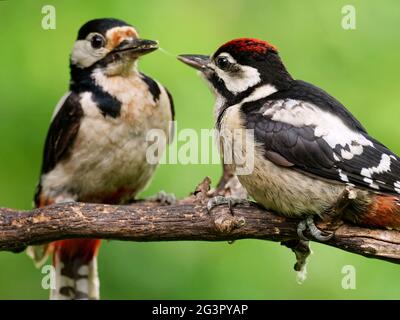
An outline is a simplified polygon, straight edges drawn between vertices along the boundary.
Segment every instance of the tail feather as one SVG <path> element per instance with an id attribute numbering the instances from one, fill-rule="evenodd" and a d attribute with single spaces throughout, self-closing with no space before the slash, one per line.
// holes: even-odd
<path id="1" fill-rule="evenodd" d="M 49 256 L 53 252 L 53 265 L 55 268 L 55 283 L 52 284 L 52 288 L 50 294 L 50 299 L 54 300 L 99 299 L 99 282 L 97 268 L 97 255 L 101 240 L 97 239 L 69 239 L 54 242 L 44 245 L 31 246 L 27 248 L 27 253 L 33 260 L 36 267 L 42 266 L 47 260 Z M 58 201 L 44 196 L 41 192 L 41 186 L 39 183 L 35 196 L 35 203 L 36 207 L 43 207 L 57 202 L 74 201 L 67 196 L 59 197 Z"/>
<path id="2" fill-rule="evenodd" d="M 54 242 L 54 252 L 53 261 L 56 271 L 55 288 L 51 290 L 50 299 L 55 300 L 66 300 L 89 299 L 99 299 L 99 282 L 97 268 L 97 252 L 100 244 L 100 240 L 94 239 L 73 239 Z"/>

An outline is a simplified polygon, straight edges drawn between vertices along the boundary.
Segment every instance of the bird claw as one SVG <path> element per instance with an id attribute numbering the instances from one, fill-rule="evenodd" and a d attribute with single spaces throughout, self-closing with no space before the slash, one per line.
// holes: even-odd
<path id="1" fill-rule="evenodd" d="M 159 191 L 155 196 L 149 197 L 149 200 L 158 202 L 164 205 L 170 205 L 175 204 L 176 200 L 176 198 L 174 194 L 172 193 L 168 193 L 164 191 Z"/>
<path id="2" fill-rule="evenodd" d="M 324 235 L 321 230 L 318 229 L 315 224 L 312 216 L 308 216 L 307 218 L 299 223 L 297 229 L 297 233 L 300 239 L 306 241 L 310 240 L 308 238 L 304 236 L 304 231 L 309 230 L 311 235 L 317 240 L 322 242 L 326 242 L 332 238 L 334 234 L 333 233 L 327 234 L 329 235 Z"/>
<path id="3" fill-rule="evenodd" d="M 224 205 L 227 204 L 229 208 L 231 215 L 234 215 L 233 211 L 233 207 L 239 204 L 247 204 L 250 202 L 246 199 L 242 198 L 226 197 L 220 196 L 216 196 L 212 198 L 207 202 L 207 209 L 208 213 L 211 213 L 212 209 L 220 205 Z"/>
<path id="4" fill-rule="evenodd" d="M 54 199 L 54 203 L 59 204 L 72 204 L 78 202 L 72 197 L 58 197 Z"/>

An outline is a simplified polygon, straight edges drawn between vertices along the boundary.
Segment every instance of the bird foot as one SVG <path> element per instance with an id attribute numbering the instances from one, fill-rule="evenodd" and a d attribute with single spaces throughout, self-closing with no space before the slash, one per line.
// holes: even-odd
<path id="1" fill-rule="evenodd" d="M 148 198 L 148 200 L 158 202 L 164 205 L 171 205 L 176 203 L 176 198 L 174 194 L 172 193 L 168 193 L 164 191 L 160 191 L 155 195 Z"/>
<path id="2" fill-rule="evenodd" d="M 224 205 L 227 204 L 229 208 L 231 215 L 234 215 L 233 211 L 233 207 L 240 204 L 248 204 L 251 202 L 246 199 L 242 198 L 228 197 L 219 196 L 215 196 L 208 201 L 207 206 L 208 213 L 209 213 L 213 210 L 212 209 L 220 205 Z"/>
<path id="3" fill-rule="evenodd" d="M 311 235 L 317 240 L 323 242 L 330 240 L 333 236 L 335 234 L 331 233 L 326 235 L 324 235 L 322 231 L 317 228 L 315 224 L 312 216 L 308 216 L 307 218 L 299 223 L 297 229 L 297 233 L 300 239 L 304 241 L 309 241 L 309 239 L 308 238 L 304 236 L 304 231 L 309 230 Z"/>
<path id="4" fill-rule="evenodd" d="M 72 204 L 77 202 L 75 198 L 71 197 L 63 197 L 59 196 L 61 197 L 57 197 L 54 199 L 54 203 L 59 204 Z"/>
<path id="5" fill-rule="evenodd" d="M 233 213 L 233 206 L 240 204 L 246 204 L 250 203 L 246 199 L 230 197 L 216 196 L 209 200 L 207 204 L 207 210 L 209 215 L 214 207 L 225 204 L 228 204 L 229 208 L 229 213 L 223 212 L 215 216 L 214 224 L 217 230 L 221 233 L 229 234 L 235 229 L 244 226 L 246 222 L 244 217 L 235 216 Z M 229 242 L 233 244 L 233 241 Z"/>

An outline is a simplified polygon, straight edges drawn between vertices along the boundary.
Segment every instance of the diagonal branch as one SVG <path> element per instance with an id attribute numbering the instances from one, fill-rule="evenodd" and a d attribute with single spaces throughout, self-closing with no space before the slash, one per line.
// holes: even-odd
<path id="1" fill-rule="evenodd" d="M 233 194 L 228 180 L 219 183 L 220 189 L 210 193 L 210 181 L 207 177 L 190 197 L 177 201 L 174 205 L 162 205 L 153 201 L 140 201 L 128 206 L 76 203 L 55 205 L 30 211 L 19 211 L 0 207 L 0 251 L 21 251 L 29 245 L 70 238 L 85 237 L 131 241 L 162 241 L 183 240 L 226 241 L 242 239 L 258 239 L 285 242 L 291 239 L 297 239 L 296 227 L 299 221 L 278 216 L 255 205 L 241 205 L 235 208 L 233 217 L 226 206 L 215 207 L 211 213 L 207 213 L 206 204 L 211 194 Z M 325 244 L 368 257 L 400 263 L 400 232 L 385 230 L 375 230 L 351 226 L 343 223 L 331 223 L 319 222 L 318 227 L 323 231 L 335 231 L 335 236 Z"/>

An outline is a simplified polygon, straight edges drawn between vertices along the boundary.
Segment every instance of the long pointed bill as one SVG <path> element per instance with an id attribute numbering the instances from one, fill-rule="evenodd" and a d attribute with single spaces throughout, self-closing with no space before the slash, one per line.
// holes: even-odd
<path id="1" fill-rule="evenodd" d="M 185 55 L 180 55 L 176 58 L 189 66 L 201 71 L 205 71 L 209 67 L 207 66 L 210 62 L 210 57 L 205 55 L 193 55 L 183 54 Z"/>
<path id="2" fill-rule="evenodd" d="M 123 41 L 112 51 L 115 52 L 129 52 L 137 54 L 138 56 L 143 55 L 149 53 L 158 49 L 158 43 L 157 41 L 142 39 L 128 39 Z"/>

